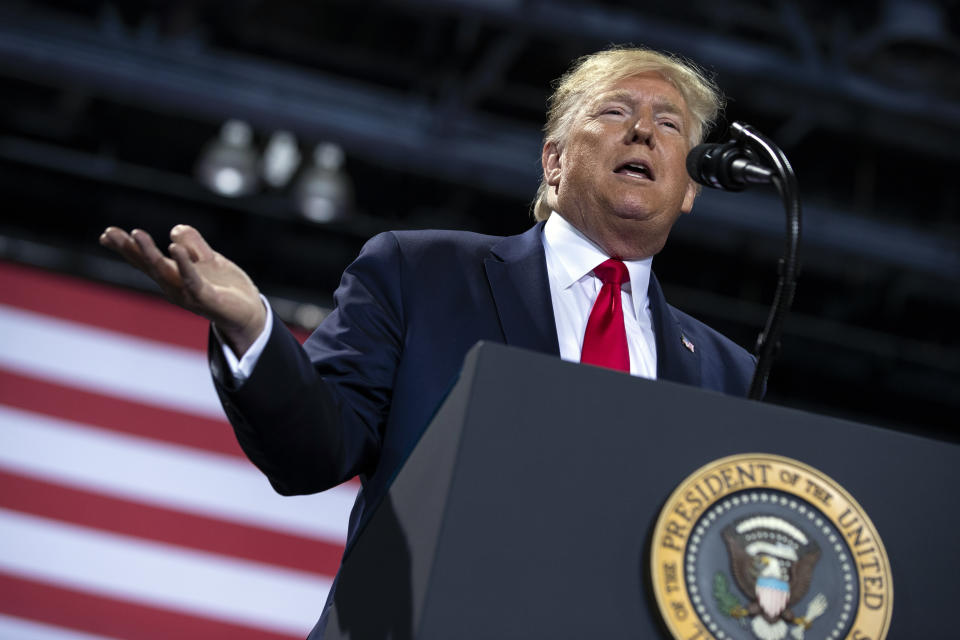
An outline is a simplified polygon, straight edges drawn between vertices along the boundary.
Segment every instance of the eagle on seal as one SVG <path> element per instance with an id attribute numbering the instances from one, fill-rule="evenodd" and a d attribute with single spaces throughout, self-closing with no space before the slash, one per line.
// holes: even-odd
<path id="1" fill-rule="evenodd" d="M 739 588 L 749 600 L 749 604 L 732 612 L 733 617 L 750 617 L 752 630 L 760 640 L 780 640 L 787 635 L 788 623 L 798 626 L 799 636 L 826 607 L 826 600 L 818 595 L 805 617 L 794 614 L 793 608 L 809 591 L 814 569 L 821 555 L 819 546 L 796 526 L 779 517 L 767 515 L 754 515 L 742 519 L 726 527 L 722 534 L 730 557 L 732 573 Z"/>

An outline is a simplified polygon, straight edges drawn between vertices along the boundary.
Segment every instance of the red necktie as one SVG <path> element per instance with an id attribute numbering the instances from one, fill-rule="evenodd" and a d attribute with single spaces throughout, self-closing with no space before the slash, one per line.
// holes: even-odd
<path id="1" fill-rule="evenodd" d="M 603 282 L 589 316 L 582 347 L 581 362 L 601 366 L 626 372 L 630 372 L 630 362 L 625 329 L 621 293 L 621 285 L 625 282 L 629 282 L 629 274 L 625 265 L 620 260 L 608 259 L 593 270 L 594 275 Z"/>

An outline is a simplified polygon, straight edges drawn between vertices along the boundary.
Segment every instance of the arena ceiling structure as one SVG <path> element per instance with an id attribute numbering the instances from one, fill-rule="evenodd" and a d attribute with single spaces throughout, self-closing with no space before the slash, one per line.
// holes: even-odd
<path id="1" fill-rule="evenodd" d="M 312 327 L 329 307 L 340 274 L 370 235 L 400 228 L 451 228 L 498 234 L 520 233 L 532 223 L 528 208 L 539 181 L 540 130 L 551 83 L 576 57 L 616 43 L 638 43 L 692 58 L 713 74 L 728 97 L 728 107 L 710 139 L 720 142 L 730 121 L 745 121 L 775 140 L 787 153 L 799 178 L 805 214 L 801 279 L 768 388 L 770 402 L 956 441 L 960 399 L 960 75 L 960 1 L 896 0 L 850 3 L 789 0 L 653 3 L 510 0 L 272 1 L 7 1 L 0 6 L 0 258 L 153 292 L 152 285 L 98 247 L 96 238 L 105 226 L 142 227 L 161 239 L 176 222 L 196 225 L 217 249 L 247 269 L 286 321 Z M 737 194 L 703 191 L 693 213 L 683 218 L 654 266 L 671 302 L 750 348 L 761 329 L 772 297 L 785 224 L 777 193 L 760 188 Z M 234 163 L 232 172 L 218 183 L 216 162 Z"/>

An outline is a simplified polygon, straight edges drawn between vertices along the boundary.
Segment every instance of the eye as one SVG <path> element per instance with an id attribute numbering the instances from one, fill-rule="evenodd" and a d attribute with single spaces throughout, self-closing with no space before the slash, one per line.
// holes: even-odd
<path id="1" fill-rule="evenodd" d="M 675 122 L 668 120 L 663 120 L 665 121 L 661 121 L 661 124 L 670 128 L 677 130 L 679 130 L 679 125 Z"/>
<path id="2" fill-rule="evenodd" d="M 602 114 L 607 115 L 624 115 L 624 109 L 617 107 L 606 107 L 602 112 Z"/>

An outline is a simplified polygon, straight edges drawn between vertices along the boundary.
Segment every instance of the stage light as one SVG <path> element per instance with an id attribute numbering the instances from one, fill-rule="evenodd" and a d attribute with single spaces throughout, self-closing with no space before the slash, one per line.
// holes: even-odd
<path id="1" fill-rule="evenodd" d="M 257 190 L 259 181 L 257 171 L 258 159 L 256 150 L 252 147 L 252 130 L 248 124 L 239 120 L 228 120 L 222 127 L 218 138 L 207 145 L 200 155 L 196 169 L 197 178 L 213 192 L 226 197 L 238 197 L 250 194 Z"/>
<path id="2" fill-rule="evenodd" d="M 285 131 L 277 131 L 271 137 L 264 152 L 261 165 L 261 170 L 263 178 L 270 186 L 278 189 L 286 186 L 299 166 L 301 158 L 296 139 L 292 133 Z"/>
<path id="3" fill-rule="evenodd" d="M 934 87 L 945 94 L 959 87 L 956 70 L 960 62 L 960 44 L 950 31 L 947 10 L 942 3 L 931 0 L 885 0 L 881 5 L 877 25 L 850 44 L 850 63 L 852 68 L 882 79 L 886 82 L 905 88 L 919 88 Z"/>
<path id="4" fill-rule="evenodd" d="M 321 143 L 315 148 L 312 164 L 304 170 L 297 183 L 295 193 L 298 209 L 303 217 L 315 223 L 326 223 L 342 220 L 350 215 L 353 202 L 353 185 L 342 169 L 345 154 L 338 145 L 331 143 Z"/>

